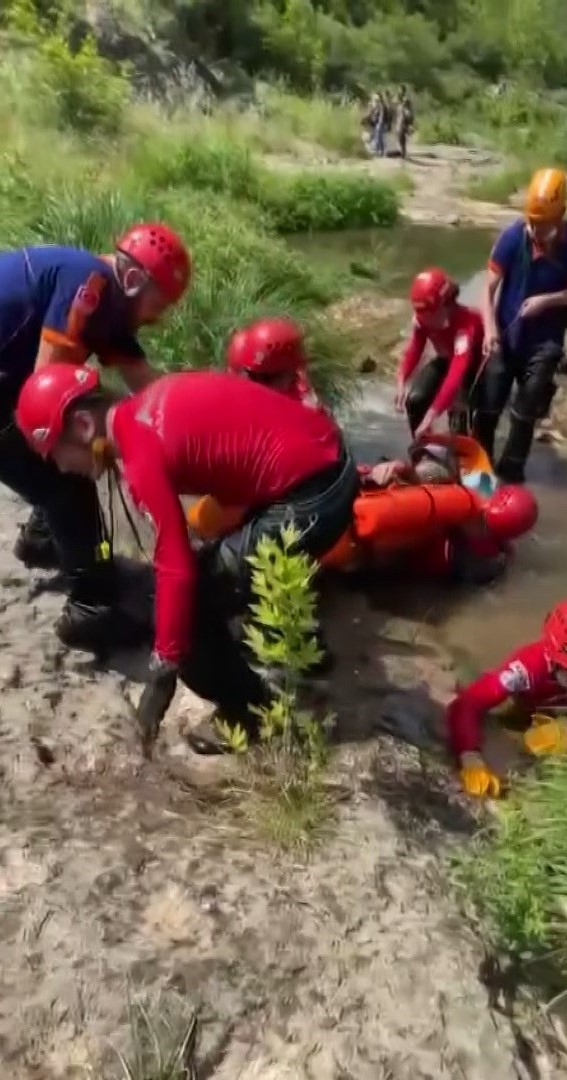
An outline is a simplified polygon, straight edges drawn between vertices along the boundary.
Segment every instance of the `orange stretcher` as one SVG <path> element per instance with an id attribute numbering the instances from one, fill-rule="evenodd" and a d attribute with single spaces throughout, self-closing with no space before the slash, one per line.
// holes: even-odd
<path id="1" fill-rule="evenodd" d="M 354 503 L 352 523 L 341 539 L 321 560 L 323 567 L 347 571 L 363 563 L 368 564 L 389 552 L 399 552 L 419 548 L 451 529 L 482 518 L 483 497 L 461 483 L 432 485 L 393 485 L 386 489 L 363 487 Z M 202 539 L 216 539 L 237 528 L 244 518 L 245 512 L 242 508 L 221 506 L 212 496 L 204 496 L 188 509 L 187 519 L 191 530 Z M 461 477 L 469 473 L 494 473 L 488 457 L 475 440 L 465 436 L 440 435 L 428 438 L 429 443 L 452 447 L 459 461 Z"/>

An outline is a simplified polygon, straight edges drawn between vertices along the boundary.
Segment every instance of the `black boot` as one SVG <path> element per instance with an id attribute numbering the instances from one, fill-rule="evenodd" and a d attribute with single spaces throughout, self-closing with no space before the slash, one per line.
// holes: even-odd
<path id="1" fill-rule="evenodd" d="M 58 550 L 45 517 L 39 508 L 34 508 L 27 522 L 20 529 L 14 548 L 14 555 L 29 569 L 56 570 L 60 569 L 60 560 Z"/>
<path id="2" fill-rule="evenodd" d="M 137 623 L 120 607 L 120 592 L 113 562 L 103 562 L 90 569 L 79 572 L 72 578 L 70 594 L 55 627 L 59 639 L 66 647 L 95 653 L 100 659 L 116 649 L 140 646 L 147 638 L 147 627 Z"/>
<path id="3" fill-rule="evenodd" d="M 474 415 L 472 433 L 474 438 L 483 448 L 492 462 L 494 459 L 494 448 L 496 431 L 499 418 L 499 414 L 485 413 L 478 410 Z"/>
<path id="4" fill-rule="evenodd" d="M 512 413 L 509 434 L 499 462 L 496 467 L 497 474 L 503 482 L 513 484 L 522 484 L 525 480 L 525 468 L 534 435 L 535 421 L 521 418 Z"/>

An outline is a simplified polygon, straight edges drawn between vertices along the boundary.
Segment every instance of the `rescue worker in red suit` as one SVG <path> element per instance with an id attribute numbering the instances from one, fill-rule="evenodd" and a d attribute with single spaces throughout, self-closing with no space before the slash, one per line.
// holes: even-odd
<path id="1" fill-rule="evenodd" d="M 228 605 L 237 591 L 240 595 L 240 611 L 249 598 L 249 557 L 262 536 L 279 537 L 283 524 L 293 523 L 300 533 L 300 548 L 316 559 L 335 544 L 347 527 L 358 488 L 358 473 L 334 421 L 320 410 L 308 410 L 268 388 L 218 372 L 188 372 L 165 376 L 134 396 L 118 402 L 101 389 L 98 373 L 88 368 L 54 364 L 33 374 L 22 388 L 16 411 L 16 422 L 31 447 L 62 469 L 97 479 L 107 466 L 117 462 L 134 504 L 151 519 L 155 532 L 155 642 L 149 677 L 137 714 L 148 744 L 154 739 L 174 693 L 178 674 L 200 695 L 217 703 L 226 720 L 243 723 L 253 735 L 255 719 L 248 706 L 265 702 L 266 683 L 249 668 L 230 636 L 227 624 Z M 223 505 L 237 503 L 248 508 L 244 523 L 198 557 L 191 544 L 180 496 L 209 493 Z M 193 746 L 202 752 L 218 752 L 221 747 L 210 724 L 193 735 Z"/>
<path id="2" fill-rule="evenodd" d="M 268 318 L 259 320 L 235 332 L 228 343 L 226 358 L 227 370 L 233 373 L 270 387 L 292 399 L 314 407 L 322 407 L 307 374 L 308 361 L 302 330 L 296 323 L 286 318 Z"/>
<path id="3" fill-rule="evenodd" d="M 485 715 L 511 699 L 529 718 L 540 709 L 567 705 L 567 602 L 561 602 L 546 616 L 540 638 L 517 649 L 495 668 L 486 672 L 459 693 L 447 708 L 447 724 L 450 747 L 459 764 L 461 781 L 466 792 L 478 796 L 499 796 L 502 782 L 484 760 L 482 754 L 482 728 Z M 537 754 L 567 749 L 567 728 L 564 720 L 550 721 L 529 727 L 524 736 L 524 745 L 528 751 Z"/>
<path id="4" fill-rule="evenodd" d="M 487 502 L 482 530 L 475 527 L 471 535 L 456 530 L 454 535 L 441 537 L 420 551 L 418 561 L 420 574 L 468 584 L 486 584 L 501 575 L 509 561 L 512 541 L 528 532 L 536 523 L 538 512 L 537 504 L 531 492 L 518 486 L 500 488 Z M 308 360 L 301 328 L 288 318 L 270 318 L 257 321 L 235 332 L 228 343 L 226 362 L 228 371 L 268 386 L 311 407 L 322 408 L 307 376 Z M 358 468 L 362 483 L 385 487 L 393 483 L 460 483 L 458 461 L 449 448 L 429 442 L 425 436 L 416 440 L 406 461 L 383 460 L 373 467 L 362 465 Z"/>
<path id="5" fill-rule="evenodd" d="M 133 226 L 119 239 L 113 254 L 99 256 L 81 249 L 52 245 L 0 252 L 0 481 L 35 508 L 18 538 L 14 553 L 28 567 L 62 570 L 70 593 L 56 628 L 65 645 L 79 645 L 87 633 L 89 620 L 98 621 L 100 609 L 111 607 L 117 589 L 108 542 L 105 537 L 95 485 L 88 478 L 61 474 L 52 463 L 32 453 L 11 420 L 20 390 L 30 373 L 55 362 L 84 363 L 94 355 L 102 366 L 117 368 L 131 392 L 143 388 L 160 374 L 151 367 L 136 336 L 139 327 L 157 322 L 169 306 L 178 303 L 190 282 L 191 259 L 180 237 L 165 225 L 147 223 Z"/>
<path id="6" fill-rule="evenodd" d="M 398 411 L 406 411 L 412 435 L 417 438 L 431 430 L 437 419 L 445 413 L 449 413 L 450 427 L 457 433 L 466 434 L 470 426 L 469 421 L 474 409 L 478 386 L 475 382 L 481 369 L 483 350 L 483 322 L 479 312 L 458 303 L 459 286 L 439 268 L 430 268 L 417 275 L 411 288 L 410 297 L 414 313 L 411 337 L 404 351 L 398 371 L 395 404 Z M 428 344 L 433 345 L 436 355 L 414 375 Z M 464 408 L 461 399 L 465 397 Z"/>

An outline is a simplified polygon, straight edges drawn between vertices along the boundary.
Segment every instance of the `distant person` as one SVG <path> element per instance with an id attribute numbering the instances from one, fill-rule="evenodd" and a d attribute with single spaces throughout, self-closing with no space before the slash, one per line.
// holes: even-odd
<path id="1" fill-rule="evenodd" d="M 384 112 L 384 136 L 386 137 L 392 130 L 395 117 L 395 108 L 390 91 L 386 90 L 383 94 Z M 385 148 L 385 153 L 387 152 Z"/>
<path id="2" fill-rule="evenodd" d="M 371 146 L 374 152 L 380 157 L 384 157 L 385 151 L 386 118 L 387 112 L 383 95 L 378 92 L 376 107 L 373 134 L 371 142 Z"/>
<path id="3" fill-rule="evenodd" d="M 396 135 L 398 142 L 400 156 L 405 160 L 407 156 L 407 144 L 408 136 L 413 128 L 414 120 L 413 108 L 407 92 L 406 86 L 402 84 L 399 89 L 396 107 Z"/>
<path id="4" fill-rule="evenodd" d="M 531 448 L 536 422 L 548 414 L 556 389 L 555 378 L 563 359 L 564 338 L 567 328 L 567 231 L 565 220 L 567 186 L 565 173 L 559 169 L 540 169 L 534 175 L 527 193 L 524 219 L 519 219 L 503 231 L 493 247 L 489 261 L 483 308 L 486 362 L 482 406 L 477 413 L 477 435 L 488 454 L 493 457 L 497 425 L 515 385 L 511 406 L 511 421 L 508 437 L 496 468 L 500 478 L 511 483 L 523 482 L 526 464 Z"/>

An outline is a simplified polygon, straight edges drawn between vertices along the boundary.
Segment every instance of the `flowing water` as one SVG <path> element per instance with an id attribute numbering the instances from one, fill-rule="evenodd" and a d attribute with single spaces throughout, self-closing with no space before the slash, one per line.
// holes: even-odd
<path id="1" fill-rule="evenodd" d="M 447 590 L 432 590 L 426 586 L 414 594 L 400 595 L 400 587 L 383 589 L 383 602 L 401 611 L 408 607 L 434 622 L 449 647 L 470 659 L 472 665 L 480 667 L 497 661 L 517 645 L 538 635 L 543 618 L 551 605 L 567 594 L 567 463 L 552 446 L 535 444 L 528 468 L 528 481 L 537 496 L 540 508 L 540 518 L 534 534 L 520 542 L 506 578 L 492 587 L 447 595 Z M 387 251 L 400 250 L 399 267 L 406 284 L 421 266 L 436 262 L 468 279 L 462 295 L 465 302 L 478 303 L 483 272 L 471 275 L 475 267 L 484 264 L 492 235 L 484 231 L 406 228 L 388 240 Z M 392 387 L 373 379 L 363 379 L 361 403 L 346 421 L 358 458 L 368 461 L 380 455 L 403 455 L 408 443 L 406 424 L 394 413 Z M 379 243 L 381 253 L 385 251 L 384 242 L 367 235 L 360 242 L 356 234 L 328 241 L 332 252 L 343 251 L 351 262 L 369 257 Z M 375 600 L 380 605 L 379 589 Z"/>

